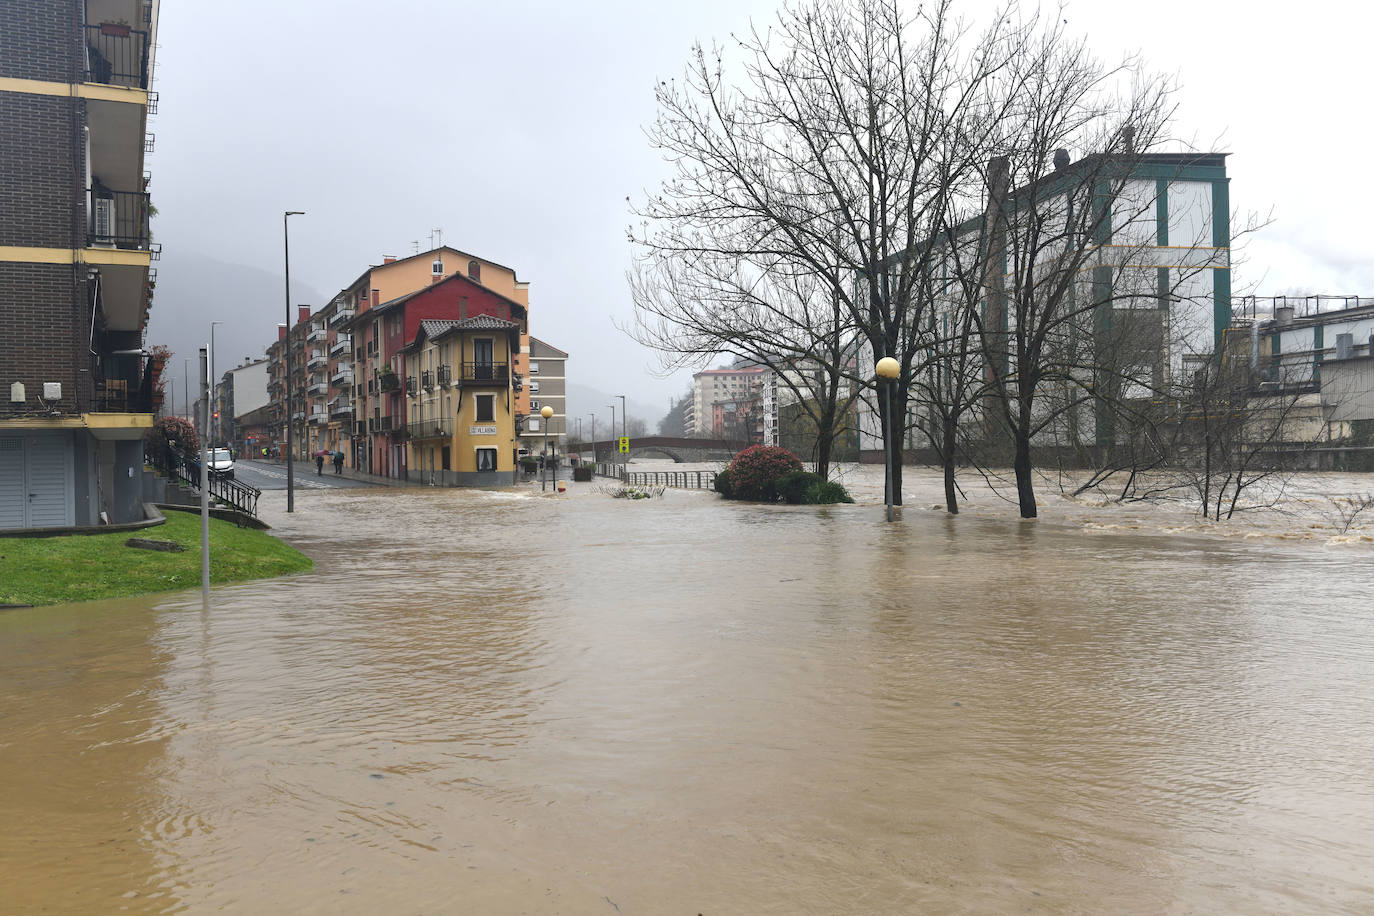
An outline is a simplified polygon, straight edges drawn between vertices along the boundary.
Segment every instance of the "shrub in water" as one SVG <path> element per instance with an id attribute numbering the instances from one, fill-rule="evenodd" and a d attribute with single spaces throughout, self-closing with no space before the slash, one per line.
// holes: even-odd
<path id="1" fill-rule="evenodd" d="M 823 481 L 818 478 L 808 486 L 803 497 L 803 501 L 808 504 L 824 504 L 853 503 L 854 501 L 841 484 L 834 481 Z"/>
<path id="2" fill-rule="evenodd" d="M 773 446 L 754 446 L 738 453 L 727 469 L 730 475 L 729 484 L 736 499 L 773 502 L 778 498 L 776 483 L 785 473 L 803 470 L 800 459 L 785 448 Z"/>
<path id="3" fill-rule="evenodd" d="M 721 470 L 717 473 L 714 479 L 714 489 L 724 498 L 729 499 L 733 498 L 733 490 L 731 486 L 729 468 Z"/>
<path id="4" fill-rule="evenodd" d="M 778 495 L 784 502 L 794 505 L 806 502 L 806 495 L 809 489 L 815 484 L 821 482 L 820 476 L 814 473 L 800 470 L 787 472 L 776 480 L 774 486 Z"/>

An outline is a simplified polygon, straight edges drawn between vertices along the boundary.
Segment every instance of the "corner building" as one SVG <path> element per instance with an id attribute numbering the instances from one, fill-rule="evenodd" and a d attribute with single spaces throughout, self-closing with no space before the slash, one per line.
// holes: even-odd
<path id="1" fill-rule="evenodd" d="M 145 153 L 152 148 L 146 120 L 157 99 L 150 91 L 159 7 L 157 0 L 48 0 L 0 4 L 0 239 L 0 395 L 0 529 L 83 526 L 141 520 L 143 437 L 155 417 L 157 372 L 144 351 L 144 334 L 155 280 Z"/>

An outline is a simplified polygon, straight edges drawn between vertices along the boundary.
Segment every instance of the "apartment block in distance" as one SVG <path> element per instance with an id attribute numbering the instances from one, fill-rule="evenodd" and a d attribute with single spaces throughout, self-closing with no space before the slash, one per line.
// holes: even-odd
<path id="1" fill-rule="evenodd" d="M 155 276 L 145 155 L 153 142 L 146 123 L 157 97 L 150 90 L 158 17 L 158 0 L 48 0 L 0 4 L 0 251 L 0 397 L 0 529 L 88 526 L 141 520 L 143 436 L 154 420 L 155 371 L 145 353 L 145 330 Z"/>

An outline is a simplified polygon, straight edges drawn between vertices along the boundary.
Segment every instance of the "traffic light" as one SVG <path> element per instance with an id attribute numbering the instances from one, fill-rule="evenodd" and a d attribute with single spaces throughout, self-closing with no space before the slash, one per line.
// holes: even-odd
<path id="1" fill-rule="evenodd" d="M 220 416 L 220 412 L 216 411 L 212 413 L 213 419 L 218 420 Z"/>

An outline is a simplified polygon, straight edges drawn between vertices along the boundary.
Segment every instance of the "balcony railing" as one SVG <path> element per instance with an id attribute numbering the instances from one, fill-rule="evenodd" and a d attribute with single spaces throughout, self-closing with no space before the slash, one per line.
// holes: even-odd
<path id="1" fill-rule="evenodd" d="M 440 387 L 447 388 L 451 386 L 451 368 L 447 365 L 440 365 L 437 371 L 437 379 Z"/>
<path id="2" fill-rule="evenodd" d="M 384 392 L 392 392 L 400 390 L 400 381 L 394 372 L 387 372 L 379 375 L 377 379 L 377 389 Z"/>
<path id="3" fill-rule="evenodd" d="M 423 370 L 421 374 L 421 385 L 425 391 L 433 391 L 435 384 L 435 373 L 431 370 Z"/>
<path id="4" fill-rule="evenodd" d="M 146 250 L 149 245 L 149 194 L 141 192 L 122 192 L 98 188 L 91 191 L 91 212 L 89 216 L 90 242 L 94 245 L 131 249 Z"/>
<path id="5" fill-rule="evenodd" d="M 136 383 L 131 383 L 121 379 L 109 379 L 97 383 L 92 397 L 91 412 L 96 413 L 154 413 L 154 409 L 151 396 L 146 396 L 137 388 Z"/>
<path id="6" fill-rule="evenodd" d="M 352 318 L 355 314 L 355 310 L 351 308 L 344 308 L 336 311 L 330 320 L 331 327 L 336 326 Z"/>
<path id="7" fill-rule="evenodd" d="M 321 326 L 313 326 L 308 333 L 306 338 L 308 342 L 324 341 L 327 336 L 327 331 L 325 327 Z"/>
<path id="8" fill-rule="evenodd" d="M 346 351 L 351 348 L 351 342 L 348 335 L 339 335 L 334 343 L 328 351 L 330 356 L 336 356 Z"/>
<path id="9" fill-rule="evenodd" d="M 313 370 L 325 367 L 328 362 L 328 357 L 324 354 L 318 351 L 313 351 L 307 363 L 307 368 Z"/>
<path id="10" fill-rule="evenodd" d="M 87 50 L 86 78 L 89 82 L 143 89 L 147 89 L 148 49 L 148 32 L 113 23 L 85 26 Z"/>
<path id="11" fill-rule="evenodd" d="M 353 408 L 350 402 L 341 402 L 331 406 L 330 413 L 331 418 L 339 418 L 347 416 L 351 417 L 353 413 Z"/>
<path id="12" fill-rule="evenodd" d="M 348 388 L 352 386 L 353 380 L 353 375 L 351 367 L 338 369 L 331 377 L 331 384 L 340 388 Z"/>
<path id="13" fill-rule="evenodd" d="M 319 380 L 312 380 L 305 392 L 309 395 L 322 395 L 328 393 L 328 383 L 321 379 Z"/>
<path id="14" fill-rule="evenodd" d="M 322 424 L 327 422 L 328 418 L 328 413 L 323 410 L 318 409 L 311 411 L 308 417 L 308 422 L 311 424 Z"/>
<path id="15" fill-rule="evenodd" d="M 417 439 L 443 438 L 449 436 L 450 424 L 445 419 L 431 419 L 413 422 L 408 425 L 409 438 Z"/>
<path id="16" fill-rule="evenodd" d="M 461 373 L 461 382 L 465 385 L 484 387 L 492 386 L 503 387 L 509 384 L 509 365 L 505 363 L 477 362 L 465 362 L 460 365 Z"/>
<path id="17" fill-rule="evenodd" d="M 410 377 L 405 380 L 405 389 L 407 396 L 415 396 L 418 392 L 417 378 Z"/>

